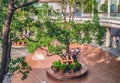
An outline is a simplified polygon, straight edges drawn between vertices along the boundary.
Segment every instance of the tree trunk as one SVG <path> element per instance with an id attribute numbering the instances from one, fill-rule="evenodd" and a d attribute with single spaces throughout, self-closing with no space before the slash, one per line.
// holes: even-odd
<path id="1" fill-rule="evenodd" d="M 8 50 L 7 54 L 8 52 L 7 57 L 7 69 L 6 69 L 8 73 L 9 67 L 8 66 L 11 59 L 11 47 L 12 43 L 11 38 L 9 38 L 8 46 Z"/>
<path id="2" fill-rule="evenodd" d="M 73 9 L 71 18 L 73 22 L 74 21 L 74 17 L 76 5 L 75 1 L 73 4 Z"/>
<path id="3" fill-rule="evenodd" d="M 70 46 L 69 48 L 70 44 L 71 43 L 67 43 L 66 45 L 67 49 L 66 47 L 66 51 L 69 55 L 70 51 Z"/>
<path id="4" fill-rule="evenodd" d="M 72 17 L 71 18 L 73 22 L 74 20 L 74 18 L 75 8 L 74 6 L 72 13 Z"/>
<path id="5" fill-rule="evenodd" d="M 61 10 L 63 17 L 65 25 L 67 23 L 66 18 L 66 11 L 67 5 L 64 1 L 61 5 Z"/>
<path id="6" fill-rule="evenodd" d="M 66 18 L 65 9 L 62 9 L 62 12 L 64 21 L 65 25 L 67 23 Z"/>
<path id="7" fill-rule="evenodd" d="M 18 9 L 23 7 L 28 6 L 39 1 L 40 0 L 35 0 L 28 2 L 24 4 L 18 5 L 20 6 L 15 6 L 14 0 L 9 0 L 8 7 L 8 8 L 5 24 L 3 30 L 3 39 L 2 54 L 1 69 L 0 74 L 1 72 L 0 79 L 0 83 L 2 83 L 4 76 L 7 72 L 8 70 L 8 66 L 11 56 L 10 58 L 11 48 L 11 41 L 9 37 L 10 31 L 10 27 L 12 18 L 14 11 Z"/>
<path id="8" fill-rule="evenodd" d="M 8 56 L 9 50 L 9 45 L 10 47 L 9 43 L 9 39 L 10 27 L 11 22 L 14 11 L 14 9 L 12 5 L 14 4 L 13 1 L 10 1 L 8 6 L 8 10 L 6 19 L 5 24 L 3 30 L 3 42 L 2 53 L 2 57 L 1 68 L 1 72 L 0 83 L 2 83 L 4 76 L 7 72 L 7 63 L 8 65 L 7 61 L 8 63 L 8 58 L 9 54 Z"/>

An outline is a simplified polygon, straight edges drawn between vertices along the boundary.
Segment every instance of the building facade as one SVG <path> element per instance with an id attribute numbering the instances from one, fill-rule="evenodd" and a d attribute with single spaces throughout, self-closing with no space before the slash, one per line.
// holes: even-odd
<path id="1" fill-rule="evenodd" d="M 115 13 L 118 12 L 118 4 L 120 4 L 120 0 L 97 0 L 98 4 L 98 11 L 101 12 L 102 12 L 100 9 L 101 5 L 105 3 L 106 1 L 110 6 L 110 11 L 111 13 Z M 39 2 L 49 2 L 50 6 L 52 6 L 56 9 L 59 9 L 60 8 L 58 4 L 57 6 L 57 2 L 60 0 L 42 0 Z M 108 7 L 108 9 L 109 9 L 109 8 Z"/>
<path id="2" fill-rule="evenodd" d="M 97 0 L 98 4 L 98 8 L 99 12 L 101 12 L 100 7 L 100 6 L 106 2 L 108 3 L 108 1 L 110 1 L 110 12 L 112 13 L 116 12 L 114 13 L 118 12 L 118 4 L 120 4 L 120 0 L 101 0 Z"/>

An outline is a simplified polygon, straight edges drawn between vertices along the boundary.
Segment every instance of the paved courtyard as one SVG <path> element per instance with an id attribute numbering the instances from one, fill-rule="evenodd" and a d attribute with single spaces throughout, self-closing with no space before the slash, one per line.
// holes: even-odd
<path id="1" fill-rule="evenodd" d="M 28 55 L 28 52 L 26 48 L 12 48 L 11 53 L 11 57 L 13 58 L 22 57 Z M 2 57 L 2 55 L 1 57 L 2 53 L 2 49 L 0 48 L 0 62 Z M 1 47 L 1 44 L 0 46 Z"/>
<path id="2" fill-rule="evenodd" d="M 81 50 L 81 52 L 79 56 L 78 60 L 85 63 L 88 67 L 88 74 L 81 78 L 74 79 L 70 80 L 58 80 L 51 77 L 47 75 L 46 70 L 46 69 L 50 67 L 53 61 L 57 60 L 60 57 L 56 56 L 46 56 L 46 55 L 45 51 L 41 50 L 40 51 L 44 54 L 45 58 L 45 60 L 32 60 L 33 55 L 28 55 L 26 59 L 26 60 L 30 66 L 31 66 L 33 70 L 30 73 L 28 77 L 28 78 L 23 81 L 21 80 L 19 75 L 14 76 L 13 80 L 12 78 L 12 83 L 42 83 L 42 82 L 45 83 L 120 83 L 120 73 L 119 75 L 120 71 L 120 62 L 116 60 L 116 56 L 113 55 L 99 48 L 95 47 L 85 44 L 80 46 Z M 71 45 L 74 47 L 75 47 L 80 45 Z"/>
<path id="3" fill-rule="evenodd" d="M 26 48 L 13 48 L 12 46 L 11 54 L 12 58 L 22 57 L 28 55 L 29 53 Z M 92 42 L 90 45 L 101 48 L 102 49 L 105 51 L 106 51 L 118 57 L 120 57 L 120 47 L 116 48 L 107 48 L 104 43 L 102 46 L 97 45 L 95 42 Z M 0 62 L 1 60 L 2 56 L 1 58 L 2 53 L 2 49 L 0 48 Z M 0 46 L 1 47 L 1 43 Z"/>
<path id="4" fill-rule="evenodd" d="M 12 82 L 12 83 L 16 83 L 16 81 L 20 81 L 18 83 L 36 83 L 42 83 L 42 81 L 45 81 L 45 83 L 76 83 L 120 83 L 119 77 L 120 78 L 119 72 L 120 68 L 120 62 L 119 62 L 115 59 L 120 56 L 120 48 L 106 48 L 105 45 L 99 46 L 97 44 L 93 43 L 90 44 L 96 47 L 83 46 L 85 47 L 80 51 L 82 52 L 79 59 L 81 61 L 83 60 L 87 65 L 89 69 L 89 75 L 85 76 L 85 77 L 68 81 L 60 81 L 47 76 L 46 74 L 46 70 L 45 69 L 51 65 L 54 60 L 58 59 L 59 58 L 55 56 L 49 57 L 45 57 L 45 60 L 39 61 L 32 61 L 31 63 L 31 56 L 26 56 L 29 55 L 27 49 L 23 48 L 12 48 L 12 53 L 11 51 L 12 58 L 15 58 L 25 56 L 29 57 L 28 62 L 33 68 L 33 69 L 28 77 L 29 78 L 24 81 L 22 81 L 16 77 L 14 79 Z M 3 83 L 10 83 L 10 81 L 8 82 L 9 81 L 5 82 Z M 2 52 L 0 48 L 0 54 Z M 104 53 L 100 52 L 100 51 L 104 51 Z M 99 82 L 100 79 L 102 79 L 103 80 Z M 107 53 L 110 52 L 111 54 Z M 92 81 L 93 79 L 94 81 L 94 82 Z M 74 45 L 77 46 L 79 45 Z M 94 48 L 97 47 L 99 48 Z M 99 51 L 97 51 L 98 49 Z M 113 54 L 115 55 L 112 55 Z M 0 57 L 1 59 L 1 56 Z"/>

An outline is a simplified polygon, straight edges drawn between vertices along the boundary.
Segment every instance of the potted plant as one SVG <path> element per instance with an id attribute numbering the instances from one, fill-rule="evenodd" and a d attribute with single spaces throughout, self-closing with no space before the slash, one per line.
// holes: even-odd
<path id="1" fill-rule="evenodd" d="M 58 61 L 54 61 L 52 64 L 53 64 L 53 70 L 57 72 L 59 69 L 60 63 L 59 59 Z"/>
<path id="2" fill-rule="evenodd" d="M 74 73 L 76 68 L 75 64 L 73 63 L 72 63 L 68 65 L 69 68 L 71 73 Z"/>
<path id="3" fill-rule="evenodd" d="M 19 44 L 17 42 L 20 40 L 18 38 L 13 41 L 15 42 L 12 42 L 12 46 L 13 45 L 17 46 Z"/>
<path id="4" fill-rule="evenodd" d="M 24 46 L 26 45 L 26 40 L 24 39 L 22 40 L 21 41 L 21 45 Z"/>
<path id="5" fill-rule="evenodd" d="M 74 62 L 74 63 L 76 67 L 76 70 L 80 70 L 81 66 L 82 67 L 80 63 L 77 61 Z"/>
<path id="6" fill-rule="evenodd" d="M 66 65 L 67 64 L 61 64 L 59 67 L 61 73 L 65 73 Z"/>

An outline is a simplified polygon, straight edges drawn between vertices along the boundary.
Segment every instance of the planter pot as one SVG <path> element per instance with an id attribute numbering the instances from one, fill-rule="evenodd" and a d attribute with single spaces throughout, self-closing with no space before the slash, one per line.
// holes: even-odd
<path id="1" fill-rule="evenodd" d="M 27 45 L 27 42 L 24 42 L 25 45 Z"/>
<path id="2" fill-rule="evenodd" d="M 14 44 L 13 42 L 13 45 L 17 45 L 16 41 Z"/>
<path id="3" fill-rule="evenodd" d="M 57 68 L 53 68 L 54 72 L 58 72 L 60 70 Z"/>
<path id="4" fill-rule="evenodd" d="M 17 42 L 17 45 L 20 46 L 21 44 L 21 42 Z"/>
<path id="5" fill-rule="evenodd" d="M 60 73 L 63 74 L 65 73 L 65 70 L 60 70 Z"/>
<path id="6" fill-rule="evenodd" d="M 82 69 L 81 65 L 80 67 L 78 67 L 77 66 L 76 71 L 80 71 Z"/>
<path id="7" fill-rule="evenodd" d="M 21 42 L 21 45 L 24 46 L 25 44 L 25 42 Z"/>
<path id="8" fill-rule="evenodd" d="M 69 71 L 72 73 L 76 73 L 75 72 L 73 69 Z"/>

